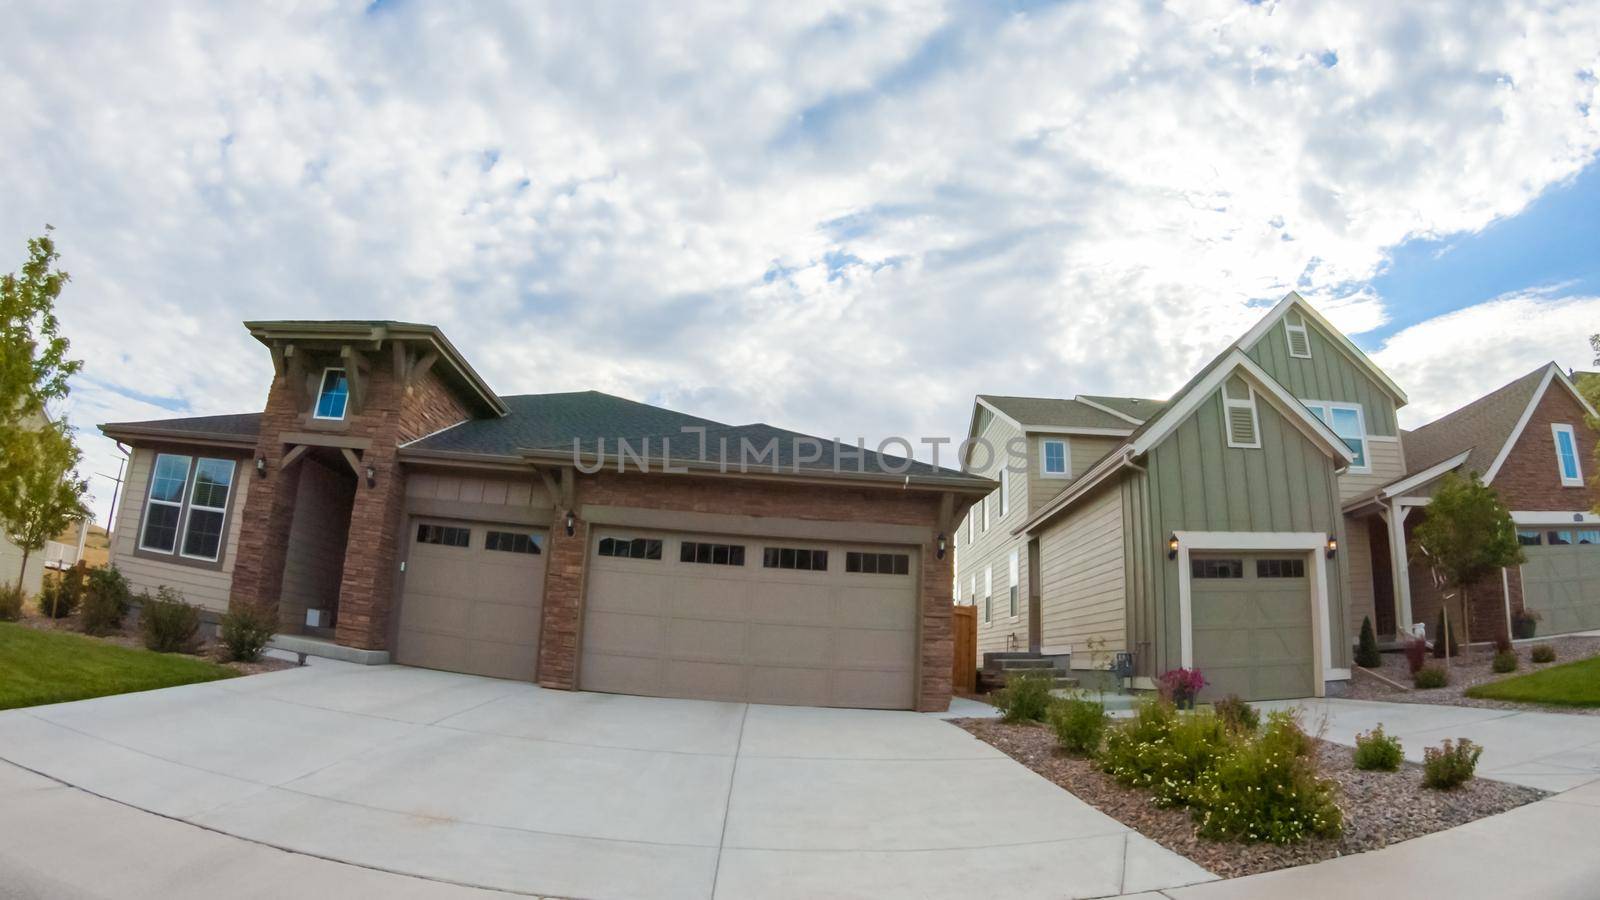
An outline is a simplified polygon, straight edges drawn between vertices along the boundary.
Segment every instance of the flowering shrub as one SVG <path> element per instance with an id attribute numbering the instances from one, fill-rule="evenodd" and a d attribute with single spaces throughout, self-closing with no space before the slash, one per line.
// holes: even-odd
<path id="1" fill-rule="evenodd" d="M 1131 721 L 1113 729 L 1107 734 L 1101 757 L 1102 768 L 1122 783 L 1151 791 L 1158 806 L 1186 805 L 1189 800 L 1189 792 L 1199 774 L 1208 768 L 1234 737 L 1218 716 L 1208 711 L 1181 716 L 1168 701 L 1156 700 L 1141 702 Z"/>
<path id="2" fill-rule="evenodd" d="M 1380 723 L 1371 732 L 1359 733 L 1355 737 L 1356 748 L 1354 756 L 1354 765 L 1359 770 L 1397 771 L 1403 758 L 1402 747 L 1398 739 L 1385 734 Z"/>
<path id="3" fill-rule="evenodd" d="M 1463 737 L 1455 741 L 1446 738 L 1440 747 L 1429 747 L 1424 749 L 1424 784 L 1428 787 L 1441 790 L 1449 790 L 1459 786 L 1474 777 L 1476 764 L 1483 751 L 1482 747 Z"/>
<path id="4" fill-rule="evenodd" d="M 1161 674 L 1159 681 L 1161 695 L 1180 707 L 1191 706 L 1199 693 L 1208 683 L 1198 668 L 1176 668 Z"/>

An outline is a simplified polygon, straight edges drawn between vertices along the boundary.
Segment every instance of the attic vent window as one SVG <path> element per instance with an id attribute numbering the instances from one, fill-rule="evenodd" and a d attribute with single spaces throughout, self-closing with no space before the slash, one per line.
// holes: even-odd
<path id="1" fill-rule="evenodd" d="M 1303 320 L 1295 317 L 1285 317 L 1285 324 L 1289 354 L 1296 358 L 1308 359 L 1312 356 L 1310 346 L 1308 332 Z"/>
<path id="2" fill-rule="evenodd" d="M 1228 447 L 1234 448 L 1257 449 L 1261 447 L 1254 389 L 1236 374 L 1226 381 L 1223 388 L 1223 398 Z"/>

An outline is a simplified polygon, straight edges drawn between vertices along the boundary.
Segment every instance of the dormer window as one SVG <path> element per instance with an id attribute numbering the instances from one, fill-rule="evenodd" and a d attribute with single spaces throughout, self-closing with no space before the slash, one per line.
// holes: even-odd
<path id="1" fill-rule="evenodd" d="M 1285 326 L 1289 353 L 1291 357 L 1306 359 L 1312 358 L 1308 332 L 1303 319 L 1296 314 L 1291 313 L 1285 316 Z"/>
<path id="2" fill-rule="evenodd" d="M 1232 448 L 1257 449 L 1261 447 L 1256 408 L 1256 396 L 1252 387 L 1236 374 L 1224 383 L 1223 396 L 1227 445 Z"/>
<path id="3" fill-rule="evenodd" d="M 345 370 L 341 368 L 329 368 L 324 371 L 314 413 L 314 418 L 325 420 L 344 420 L 348 405 L 349 388 Z"/>

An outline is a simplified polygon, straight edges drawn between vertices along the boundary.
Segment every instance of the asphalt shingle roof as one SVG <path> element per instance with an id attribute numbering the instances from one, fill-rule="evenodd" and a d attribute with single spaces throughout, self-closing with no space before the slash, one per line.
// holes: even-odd
<path id="1" fill-rule="evenodd" d="M 1467 450 L 1472 451 L 1464 464 L 1465 470 L 1483 473 L 1488 469 L 1512 433 L 1522 413 L 1538 388 L 1550 364 L 1547 364 L 1416 430 L 1402 432 L 1407 473 L 1418 472 Z"/>
<path id="2" fill-rule="evenodd" d="M 1074 399 L 1023 397 L 996 395 L 979 395 L 979 399 L 985 401 L 1025 426 L 1113 428 L 1126 430 L 1132 427 L 1131 423 Z"/>
<path id="3" fill-rule="evenodd" d="M 506 396 L 501 398 L 511 411 L 504 417 L 474 419 L 409 444 L 414 449 L 513 456 L 521 449 L 570 449 L 573 438 L 635 438 L 648 435 L 678 434 L 681 427 L 728 427 L 721 423 L 595 391 Z"/>
<path id="4" fill-rule="evenodd" d="M 176 435 L 254 438 L 259 434 L 261 413 L 247 413 L 119 423 L 103 426 L 114 429 L 120 427 L 134 430 L 167 432 Z"/>
<path id="5" fill-rule="evenodd" d="M 1078 395 L 1083 399 L 1114 410 L 1124 415 L 1139 419 L 1141 421 L 1147 421 L 1165 408 L 1168 401 L 1140 398 L 1094 395 Z"/>

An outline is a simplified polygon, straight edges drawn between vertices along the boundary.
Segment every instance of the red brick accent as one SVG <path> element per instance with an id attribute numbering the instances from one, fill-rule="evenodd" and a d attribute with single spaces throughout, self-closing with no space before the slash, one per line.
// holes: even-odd
<path id="1" fill-rule="evenodd" d="M 852 521 L 921 526 L 937 531 L 938 495 L 894 489 L 800 485 L 677 475 L 602 472 L 578 477 L 575 503 L 809 520 Z M 562 518 L 565 511 L 558 509 L 550 538 L 539 666 L 541 684 L 551 687 L 575 688 L 581 632 L 588 525 L 579 520 L 575 536 L 567 539 Z M 921 549 L 921 649 L 918 709 L 937 712 L 949 708 L 953 646 L 949 589 L 953 561 L 950 555 L 939 561 L 931 539 Z"/>
<path id="2" fill-rule="evenodd" d="M 1569 487 L 1561 485 L 1552 424 L 1570 424 L 1573 428 L 1581 469 L 1589 480 L 1596 475 L 1596 450 L 1600 437 L 1586 422 L 1586 414 L 1581 406 L 1563 386 L 1552 381 L 1492 483 L 1508 510 L 1589 511 L 1600 497 L 1591 486 Z"/>

